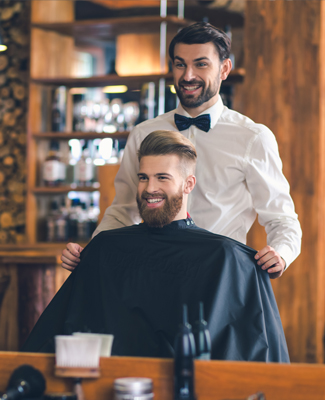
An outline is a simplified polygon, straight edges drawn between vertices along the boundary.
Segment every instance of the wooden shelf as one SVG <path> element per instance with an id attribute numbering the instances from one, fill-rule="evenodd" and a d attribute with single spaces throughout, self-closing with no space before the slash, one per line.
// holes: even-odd
<path id="1" fill-rule="evenodd" d="M 113 134 L 106 133 L 102 132 L 101 133 L 93 132 L 46 132 L 42 133 L 40 132 L 36 132 L 32 133 L 32 137 L 36 139 L 36 140 L 49 139 L 67 140 L 74 139 L 81 139 L 90 140 L 100 138 L 100 139 L 104 138 L 121 139 L 127 139 L 129 133 L 127 130 L 122 132 L 117 132 Z"/>
<path id="2" fill-rule="evenodd" d="M 91 192 L 98 191 L 100 188 L 99 184 L 95 186 L 89 186 L 83 187 L 69 185 L 71 186 L 44 187 L 35 187 L 30 190 L 34 194 L 46 194 L 51 195 L 60 194 L 64 194 L 68 193 L 72 191 L 83 192 Z"/>
<path id="3" fill-rule="evenodd" d="M 226 80 L 221 83 L 224 85 L 229 85 L 237 83 L 242 83 L 244 79 L 246 72 L 247 71 L 243 68 L 236 68 L 231 71 Z"/>
<path id="4" fill-rule="evenodd" d="M 112 74 L 100 76 L 96 76 L 85 78 L 62 77 L 52 78 L 34 78 L 30 80 L 33 83 L 39 84 L 61 86 L 61 85 L 69 87 L 103 87 L 109 85 L 127 85 L 129 89 L 140 89 L 142 84 L 149 82 L 157 82 L 163 77 L 168 83 L 173 84 L 173 76 L 171 72 L 167 74 L 148 75 L 132 76 L 119 76 L 115 74 Z"/>
<path id="5" fill-rule="evenodd" d="M 163 18 L 158 16 L 145 16 L 141 17 L 137 16 L 135 17 L 129 17 L 91 20 L 69 22 L 67 23 L 37 23 L 32 25 L 32 27 L 52 31 L 65 35 L 73 37 L 77 45 L 93 45 L 104 44 L 115 39 L 119 34 L 144 33 L 160 33 L 160 23 L 167 22 L 169 27 L 171 27 L 176 33 L 179 28 L 189 25 L 192 21 L 180 19 L 176 16 L 168 16 Z"/>
<path id="6" fill-rule="evenodd" d="M 86 78 L 60 77 L 54 78 L 35 78 L 31 79 L 32 83 L 48 85 L 74 87 L 101 87 L 109 85 L 118 85 L 122 84 L 127 85 L 129 89 L 136 88 L 136 89 L 140 88 L 142 84 L 149 82 L 157 82 L 162 78 L 166 79 L 166 84 L 173 84 L 173 76 L 172 72 L 167 74 L 150 75 L 132 76 L 127 76 L 109 75 L 97 76 Z M 245 74 L 245 68 L 238 68 L 231 71 L 227 79 L 227 80 L 222 83 L 230 84 L 243 81 Z"/>

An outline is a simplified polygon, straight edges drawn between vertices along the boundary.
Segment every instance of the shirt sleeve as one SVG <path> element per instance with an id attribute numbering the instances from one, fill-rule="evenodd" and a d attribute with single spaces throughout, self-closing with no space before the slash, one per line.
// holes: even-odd
<path id="1" fill-rule="evenodd" d="M 290 187 L 288 182 L 282 172 L 282 163 L 279 154 L 276 140 L 272 132 L 265 126 L 259 124 L 260 130 L 252 139 L 245 158 L 246 164 L 246 180 L 248 188 L 252 196 L 254 207 L 258 215 L 258 220 L 260 224 L 264 226 L 267 234 L 267 244 L 274 248 L 286 262 L 286 268 L 293 262 L 300 253 L 302 232 L 290 193 Z"/>
<path id="2" fill-rule="evenodd" d="M 139 168 L 139 164 L 137 156 L 137 151 L 139 147 L 138 139 L 138 128 L 136 127 L 131 132 L 127 141 L 122 161 L 114 183 L 116 194 L 112 204 L 106 210 L 102 220 L 94 232 L 92 238 L 101 231 L 119 228 L 136 224 L 141 222 L 136 202 L 136 196 L 138 180 L 137 174 Z"/>

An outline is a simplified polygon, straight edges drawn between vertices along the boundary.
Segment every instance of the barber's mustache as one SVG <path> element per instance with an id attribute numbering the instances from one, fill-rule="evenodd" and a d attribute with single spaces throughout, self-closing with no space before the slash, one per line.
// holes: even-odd
<path id="1" fill-rule="evenodd" d="M 204 86 L 204 82 L 202 81 L 192 80 L 190 81 L 182 80 L 178 82 L 179 87 L 180 86 L 189 85 L 197 85 Z"/>

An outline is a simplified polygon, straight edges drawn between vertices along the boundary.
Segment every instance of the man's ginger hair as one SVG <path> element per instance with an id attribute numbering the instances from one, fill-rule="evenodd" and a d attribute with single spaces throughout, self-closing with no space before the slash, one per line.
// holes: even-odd
<path id="1" fill-rule="evenodd" d="M 143 140 L 137 153 L 139 161 L 141 161 L 142 157 L 149 156 L 172 155 L 177 155 L 185 168 L 184 172 L 189 173 L 189 172 L 194 173 L 197 156 L 196 149 L 190 140 L 186 138 L 180 133 L 176 131 L 160 130 L 152 132 Z"/>

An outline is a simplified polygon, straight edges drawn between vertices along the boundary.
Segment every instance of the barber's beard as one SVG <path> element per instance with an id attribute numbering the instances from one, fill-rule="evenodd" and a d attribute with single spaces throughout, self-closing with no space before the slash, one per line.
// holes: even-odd
<path id="1" fill-rule="evenodd" d="M 168 198 L 167 196 L 164 197 L 165 201 L 163 207 L 154 208 L 152 209 L 148 208 L 145 198 L 151 195 L 147 192 L 143 192 L 141 197 L 141 199 L 137 193 L 137 198 L 136 198 L 140 215 L 143 220 L 148 226 L 153 227 L 161 228 L 166 225 L 170 224 L 174 219 L 181 209 L 183 202 L 183 194 L 182 187 L 180 187 L 179 192 L 175 195 Z"/>
<path id="2" fill-rule="evenodd" d="M 183 80 L 184 81 L 179 82 L 179 85 L 174 85 L 178 97 L 182 106 L 189 108 L 195 108 L 199 107 L 206 102 L 207 102 L 217 94 L 218 94 L 220 87 L 220 73 L 219 73 L 216 80 L 212 86 L 206 86 L 204 81 L 192 81 L 188 82 Z M 198 96 L 194 95 L 184 94 L 181 87 L 188 84 L 197 84 L 202 87 L 201 94 Z"/>

